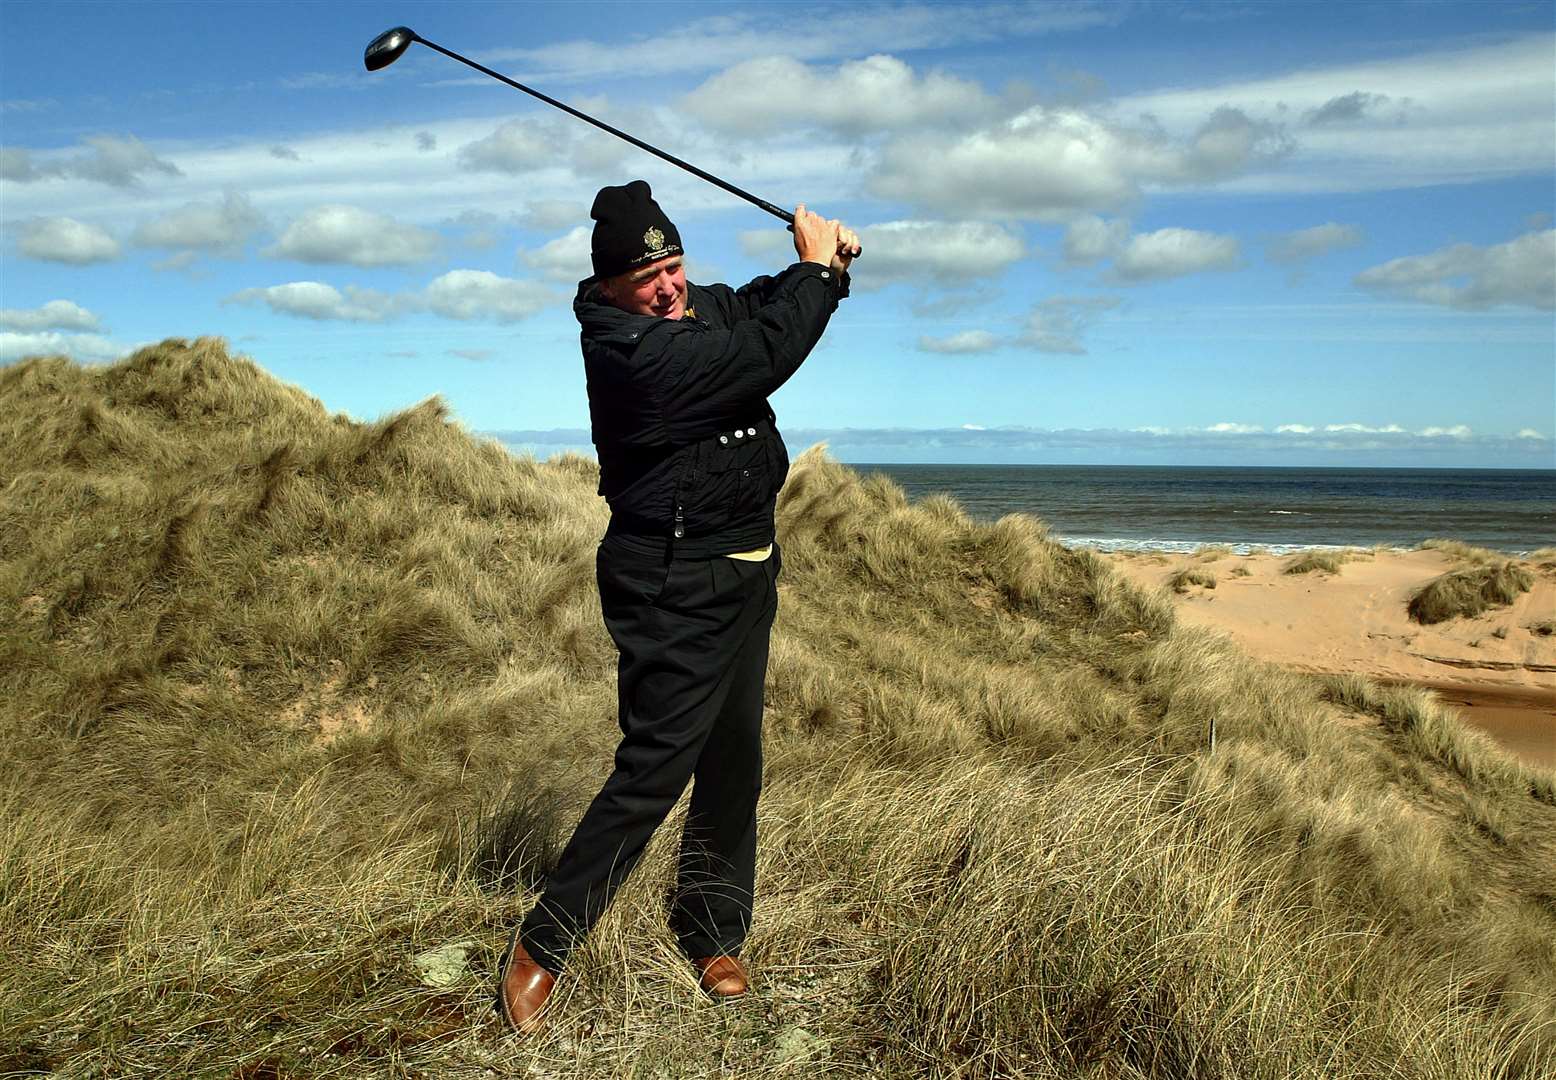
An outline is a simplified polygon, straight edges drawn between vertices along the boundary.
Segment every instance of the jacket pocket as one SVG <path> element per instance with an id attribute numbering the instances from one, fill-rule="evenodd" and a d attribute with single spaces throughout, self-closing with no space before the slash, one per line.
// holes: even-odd
<path id="1" fill-rule="evenodd" d="M 749 426 L 723 432 L 706 442 L 703 466 L 707 478 L 702 495 L 703 516 L 705 520 L 723 523 L 761 511 L 771 494 L 770 476 L 771 466 L 769 443 L 773 441 L 764 428 Z"/>

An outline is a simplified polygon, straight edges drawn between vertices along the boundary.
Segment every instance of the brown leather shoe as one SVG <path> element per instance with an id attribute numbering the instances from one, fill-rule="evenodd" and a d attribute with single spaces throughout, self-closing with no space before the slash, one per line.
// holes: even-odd
<path id="1" fill-rule="evenodd" d="M 555 984 L 555 977 L 529 955 L 520 941 L 517 929 L 510 942 L 509 948 L 499 969 L 499 982 L 496 1005 L 509 1027 L 523 1034 L 533 1033 L 541 1027 L 540 1014 Z"/>
<path id="2" fill-rule="evenodd" d="M 723 955 L 703 958 L 694 958 L 692 962 L 699 974 L 700 988 L 712 997 L 719 999 L 729 999 L 743 996 L 749 988 L 749 974 L 737 957 Z"/>

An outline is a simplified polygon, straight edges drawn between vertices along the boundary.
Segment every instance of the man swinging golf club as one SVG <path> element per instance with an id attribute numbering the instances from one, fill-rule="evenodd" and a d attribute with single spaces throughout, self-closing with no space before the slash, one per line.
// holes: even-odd
<path id="1" fill-rule="evenodd" d="M 793 217 L 796 262 L 774 277 L 760 276 L 740 289 L 687 283 L 679 233 L 642 180 L 600 190 L 591 209 L 593 276 L 580 283 L 573 307 L 580 324 L 594 443 L 612 519 L 596 555 L 603 620 L 617 648 L 620 740 L 611 775 L 582 818 L 536 904 L 513 935 L 499 973 L 497 1006 L 510 1026 L 530 1033 L 571 951 L 597 921 L 690 780 L 693 792 L 680 847 L 669 922 L 705 993 L 722 1000 L 745 994 L 749 975 L 738 958 L 752 914 L 765 669 L 782 557 L 774 532 L 775 498 L 787 475 L 788 457 L 766 398 L 786 382 L 817 344 L 848 284 L 847 268 L 860 251 L 854 232 L 798 206 Z"/>

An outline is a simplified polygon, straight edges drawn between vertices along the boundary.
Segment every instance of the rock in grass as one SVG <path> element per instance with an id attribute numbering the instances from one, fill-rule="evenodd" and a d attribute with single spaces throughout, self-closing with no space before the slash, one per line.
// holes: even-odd
<path id="1" fill-rule="evenodd" d="M 474 943 L 463 941 L 445 945 L 417 954 L 413 959 L 423 985 L 435 988 L 443 988 L 453 985 L 461 979 L 466 971 L 468 955 Z"/>
<path id="2" fill-rule="evenodd" d="M 787 1027 L 779 1034 L 775 1045 L 776 1057 L 781 1062 L 791 1062 L 807 1060 L 820 1055 L 826 1047 L 826 1041 L 802 1026 Z"/>

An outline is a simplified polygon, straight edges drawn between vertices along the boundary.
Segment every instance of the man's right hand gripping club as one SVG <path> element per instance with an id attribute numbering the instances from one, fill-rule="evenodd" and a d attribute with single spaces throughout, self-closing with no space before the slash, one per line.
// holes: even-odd
<path id="1" fill-rule="evenodd" d="M 848 269 L 853 259 L 860 255 L 861 249 L 857 234 L 834 219 L 824 219 L 819 215 L 806 209 L 803 203 L 796 207 L 792 229 L 796 252 L 801 261 L 811 262 L 830 267 L 833 271 L 841 273 Z"/>

